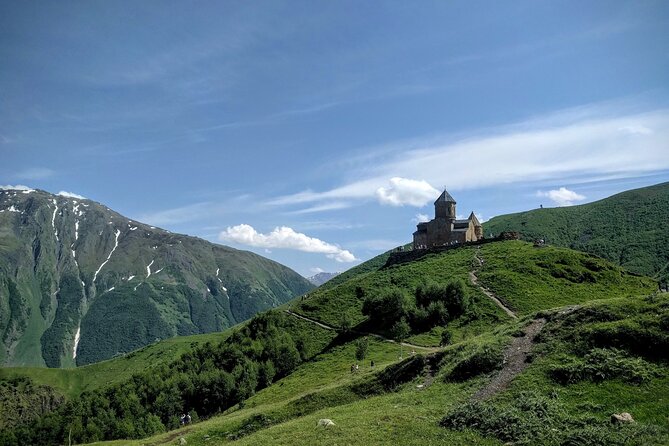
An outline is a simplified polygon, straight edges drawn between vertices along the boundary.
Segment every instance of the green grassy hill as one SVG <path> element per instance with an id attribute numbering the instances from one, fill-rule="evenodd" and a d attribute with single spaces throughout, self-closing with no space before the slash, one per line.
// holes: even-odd
<path id="1" fill-rule="evenodd" d="M 653 294 L 656 282 L 627 272 L 599 258 L 564 248 L 535 248 L 526 242 L 510 241 L 431 254 L 413 262 L 385 266 L 386 254 L 275 311 L 253 318 L 219 343 L 189 345 L 181 357 L 107 388 L 73 397 L 57 411 L 4 435 L 5 444 L 21 444 L 20 438 L 47 445 L 62 442 L 70 426 L 78 442 L 120 436 L 121 440 L 104 444 L 178 444 L 183 435 L 189 445 L 234 444 L 482 444 L 667 444 L 669 423 L 663 410 L 668 401 L 669 297 Z M 477 397 L 506 374 L 524 344 L 528 354 L 520 363 L 528 365 L 484 400 Z M 175 417 L 185 409 L 203 421 L 176 430 Z M 630 412 L 638 422 L 632 425 L 612 426 L 608 417 L 618 412 Z M 368 310 L 381 301 L 394 309 L 385 313 L 389 321 Z M 127 359 L 127 366 L 148 359 L 147 352 L 158 344 Z M 376 335 L 407 339 L 403 347 Z M 333 419 L 335 426 L 317 427 L 319 419 Z M 350 372 L 353 362 L 361 366 L 357 373 Z M 501 303 L 497 305 L 489 296 L 492 292 Z M 404 323 L 409 332 L 396 329 Z M 515 319 L 498 305 L 506 306 Z M 114 418 L 99 418 L 113 412 Z"/>
<path id="2" fill-rule="evenodd" d="M 634 272 L 658 278 L 669 279 L 669 196 L 669 182 L 624 192 L 596 202 L 570 207 L 536 209 L 529 211 L 495 217 L 483 224 L 485 233 L 499 233 L 503 231 L 519 231 L 523 238 L 530 241 L 543 238 L 550 244 L 567 247 L 601 256 Z"/>

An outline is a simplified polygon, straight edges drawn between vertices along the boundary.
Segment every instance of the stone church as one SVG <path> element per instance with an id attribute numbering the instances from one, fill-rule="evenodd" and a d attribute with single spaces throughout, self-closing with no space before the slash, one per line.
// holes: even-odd
<path id="1" fill-rule="evenodd" d="M 477 241 L 483 238 L 483 232 L 481 224 L 473 212 L 469 216 L 467 219 L 460 220 L 456 219 L 456 200 L 445 190 L 434 203 L 435 209 L 435 218 L 430 221 L 417 224 L 417 229 L 413 234 L 413 249 L 425 249 L 440 246 L 446 246 L 460 244 L 467 242 Z"/>

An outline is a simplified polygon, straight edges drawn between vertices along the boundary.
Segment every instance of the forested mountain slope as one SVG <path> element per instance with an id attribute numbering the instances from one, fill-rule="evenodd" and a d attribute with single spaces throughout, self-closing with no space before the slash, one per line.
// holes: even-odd
<path id="1" fill-rule="evenodd" d="M 198 238 L 176 234 L 129 219 L 94 201 L 50 194 L 43 190 L 0 190 L 0 364 L 63 367 L 88 364 L 131 351 L 158 340 L 175 336 L 220 331 L 252 316 L 259 311 L 277 306 L 313 287 L 307 280 L 288 268 L 252 253 L 214 244 Z"/>

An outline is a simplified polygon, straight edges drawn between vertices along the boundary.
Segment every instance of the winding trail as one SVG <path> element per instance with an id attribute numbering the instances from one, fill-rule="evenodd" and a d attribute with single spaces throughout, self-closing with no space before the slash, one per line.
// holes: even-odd
<path id="1" fill-rule="evenodd" d="M 476 286 L 498 306 L 508 314 L 511 318 L 516 319 L 518 318 L 516 314 L 503 303 L 496 295 L 479 283 L 478 276 L 477 278 L 476 273 L 483 264 L 483 260 L 479 256 L 479 248 L 477 247 L 475 255 L 475 259 L 478 265 L 479 266 L 475 268 L 469 272 L 469 277 L 472 284 Z"/>
<path id="2" fill-rule="evenodd" d="M 442 349 L 439 347 L 429 347 L 421 346 L 405 342 L 398 343 L 398 342 L 377 333 L 359 331 L 355 330 L 349 330 L 353 333 L 366 336 L 372 336 L 387 342 L 398 344 L 410 348 L 423 350 L 425 352 L 434 352 Z M 332 326 L 294 312 L 290 310 L 286 309 L 285 312 L 290 315 L 314 324 L 324 329 L 338 332 L 342 330 Z"/>
<path id="3" fill-rule="evenodd" d="M 532 321 L 524 330 L 524 336 L 520 337 L 514 338 L 511 344 L 505 349 L 504 356 L 503 367 L 495 377 L 484 387 L 475 393 L 472 399 L 477 400 L 484 400 L 498 393 L 507 388 L 511 381 L 529 365 L 526 361 L 529 353 L 534 343 L 535 336 L 539 333 L 546 323 L 546 319 L 540 318 Z"/>

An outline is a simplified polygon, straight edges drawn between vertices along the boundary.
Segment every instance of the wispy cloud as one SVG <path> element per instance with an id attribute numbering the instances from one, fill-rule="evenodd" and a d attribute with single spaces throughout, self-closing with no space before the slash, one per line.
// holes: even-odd
<path id="1" fill-rule="evenodd" d="M 561 186 L 559 189 L 556 189 L 545 192 L 546 191 L 537 191 L 537 196 L 542 197 L 546 197 L 548 198 L 560 206 L 570 206 L 575 202 L 585 200 L 585 196 Z"/>
<path id="2" fill-rule="evenodd" d="M 233 242 L 249 246 L 264 248 L 278 248 L 299 250 L 305 252 L 326 254 L 326 257 L 336 260 L 338 262 L 352 262 L 358 259 L 349 251 L 338 246 L 307 235 L 296 231 L 289 227 L 277 227 L 268 234 L 262 234 L 255 230 L 252 226 L 245 224 L 241 224 L 226 229 L 219 234 L 219 240 L 226 242 Z"/>
<path id="3" fill-rule="evenodd" d="M 620 114 L 599 104 L 576 108 L 498 128 L 482 130 L 470 136 L 461 136 L 457 139 L 444 137 L 445 143 L 435 143 L 434 138 L 429 138 L 421 148 L 415 148 L 415 141 L 411 142 L 411 149 L 402 150 L 401 144 L 391 143 L 394 152 L 388 153 L 371 168 L 353 167 L 345 176 L 360 179 L 329 190 L 321 191 L 308 190 L 272 199 L 269 204 L 286 206 L 299 204 L 362 200 L 377 198 L 390 203 L 404 202 L 396 184 L 386 185 L 394 178 L 421 178 L 428 184 L 444 184 L 451 190 L 461 190 L 524 182 L 543 182 L 568 178 L 576 180 L 603 178 L 612 176 L 629 177 L 669 169 L 669 110 L 658 110 L 646 113 Z"/>
<path id="4" fill-rule="evenodd" d="M 185 206 L 153 212 L 141 214 L 136 219 L 142 222 L 158 226 L 182 223 L 197 220 L 207 215 L 211 212 L 211 203 L 207 202 L 201 202 Z"/>
<path id="5" fill-rule="evenodd" d="M 20 171 L 14 174 L 14 178 L 24 180 L 39 180 L 48 178 L 54 175 L 55 171 L 51 169 L 42 167 L 32 167 Z"/>

